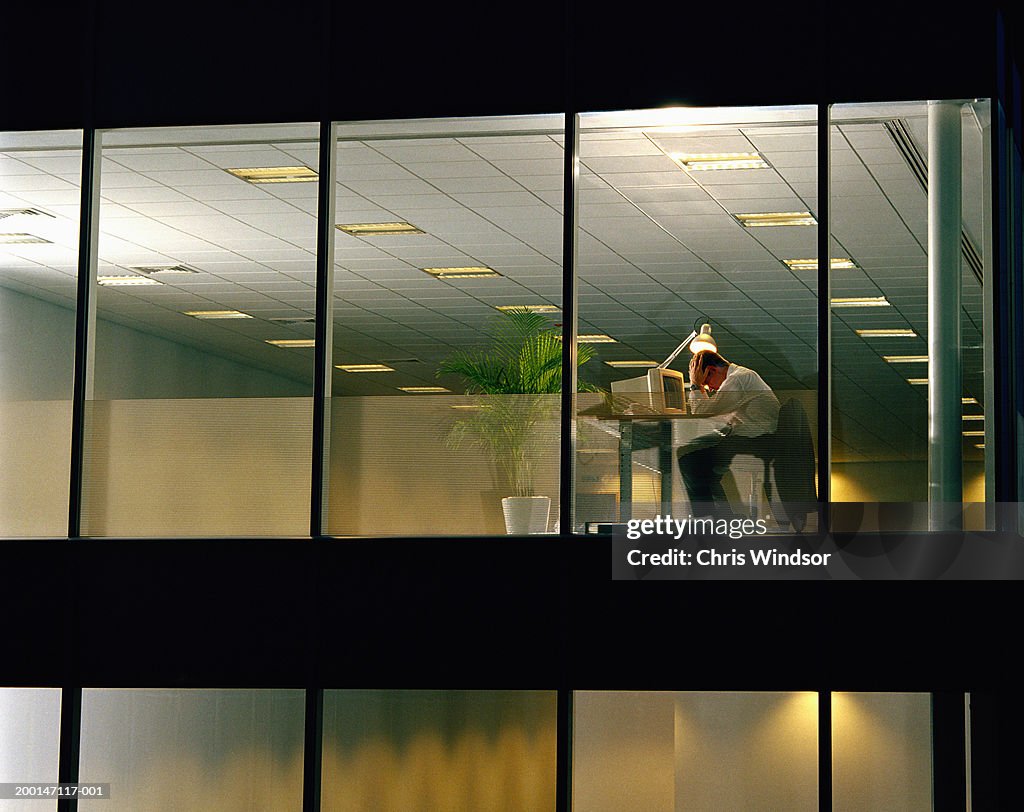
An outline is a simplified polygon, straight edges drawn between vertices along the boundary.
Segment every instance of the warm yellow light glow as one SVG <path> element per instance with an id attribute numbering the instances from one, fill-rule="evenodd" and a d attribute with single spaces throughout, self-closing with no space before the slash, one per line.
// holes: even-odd
<path id="1" fill-rule="evenodd" d="M 658 366 L 658 361 L 638 360 L 617 360 L 615 361 L 604 361 L 609 366 L 615 368 L 650 368 Z"/>
<path id="2" fill-rule="evenodd" d="M 967 421 L 984 421 L 984 415 L 980 414 L 974 415 L 962 414 L 962 420 Z"/>
<path id="3" fill-rule="evenodd" d="M 444 387 L 438 386 L 408 386 L 404 387 L 396 387 L 400 390 L 409 393 L 421 394 L 436 393 L 447 393 L 452 391 Z"/>
<path id="4" fill-rule="evenodd" d="M 884 296 L 876 297 L 836 297 L 831 299 L 831 304 L 833 308 L 844 307 L 867 307 L 890 306 L 890 304 Z"/>
<path id="5" fill-rule="evenodd" d="M 605 343 L 617 343 L 617 340 L 605 334 L 581 334 L 577 336 L 577 343 L 586 343 L 590 344 Z"/>
<path id="6" fill-rule="evenodd" d="M 318 179 L 317 172 L 305 166 L 285 166 L 283 167 L 261 167 L 226 169 L 229 173 L 252 184 L 280 183 L 311 182 Z"/>
<path id="7" fill-rule="evenodd" d="M 962 397 L 962 405 L 980 405 L 978 400 L 974 397 Z"/>
<path id="8" fill-rule="evenodd" d="M 777 212 L 755 213 L 735 214 L 736 219 L 745 227 L 792 226 L 813 226 L 818 224 L 809 212 Z"/>
<path id="9" fill-rule="evenodd" d="M 978 443 L 980 444 L 975 444 L 974 448 L 983 449 L 985 448 L 985 444 L 983 443 Z"/>
<path id="10" fill-rule="evenodd" d="M 928 385 L 929 381 L 928 378 L 907 378 L 908 383 L 915 385 Z"/>
<path id="11" fill-rule="evenodd" d="M 266 340 L 266 343 L 280 347 L 305 348 L 311 348 L 315 347 L 315 339 L 278 339 L 274 340 Z"/>
<path id="12" fill-rule="evenodd" d="M 917 337 L 916 333 L 913 329 L 897 328 L 888 328 L 884 329 L 856 329 L 855 331 L 859 336 L 871 338 L 894 337 Z"/>
<path id="13" fill-rule="evenodd" d="M 348 234 L 359 236 L 378 236 L 404 234 L 422 234 L 426 232 L 407 222 L 381 222 L 379 223 L 367 223 L 339 224 L 335 227 Z"/>
<path id="14" fill-rule="evenodd" d="M 533 305 L 506 305 L 496 306 L 497 310 L 504 312 L 515 310 L 526 311 L 536 313 L 556 313 L 561 311 L 557 306 L 545 304 L 535 304 Z"/>
<path id="15" fill-rule="evenodd" d="M 882 358 L 889 363 L 923 363 L 928 361 L 928 355 L 902 355 L 898 356 L 894 355 L 886 355 Z"/>
<path id="16" fill-rule="evenodd" d="M 201 319 L 248 319 L 253 317 L 249 315 L 236 310 L 209 310 L 207 311 L 184 311 L 183 315 L 186 315 Z"/>
<path id="17" fill-rule="evenodd" d="M 801 270 L 816 271 L 818 268 L 818 262 L 817 258 L 810 258 L 808 259 L 786 259 L 782 261 L 792 270 Z M 830 270 L 845 269 L 857 269 L 856 265 L 850 258 L 830 258 Z"/>
<path id="18" fill-rule="evenodd" d="M 98 284 L 105 286 L 135 286 L 160 285 L 164 284 L 157 280 L 142 276 L 136 275 L 107 275 L 97 277 Z"/>
<path id="19" fill-rule="evenodd" d="M 392 372 L 396 370 L 382 363 L 368 363 L 366 364 L 341 364 L 335 365 L 337 368 L 350 373 L 363 373 Z"/>
<path id="20" fill-rule="evenodd" d="M 422 268 L 424 272 L 439 279 L 460 279 L 477 278 L 498 277 L 502 275 L 490 268 L 485 266 L 464 266 L 462 267 L 438 267 Z"/>
<path id="21" fill-rule="evenodd" d="M 717 345 L 711 335 L 711 325 L 706 323 L 701 326 L 701 331 L 691 342 L 689 347 L 690 351 L 694 354 L 705 351 L 717 352 Z"/>
<path id="22" fill-rule="evenodd" d="M 683 168 L 690 171 L 727 170 L 757 169 L 770 168 L 767 163 L 758 153 L 723 153 L 689 154 L 674 153 L 670 156 Z"/>

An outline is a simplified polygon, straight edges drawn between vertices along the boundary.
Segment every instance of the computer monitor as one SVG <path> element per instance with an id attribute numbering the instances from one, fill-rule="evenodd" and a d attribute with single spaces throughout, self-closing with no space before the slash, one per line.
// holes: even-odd
<path id="1" fill-rule="evenodd" d="M 620 381 L 613 381 L 611 385 L 614 411 L 621 413 L 681 414 L 686 412 L 685 383 L 684 373 L 672 369 L 656 367 L 648 370 L 645 375 Z"/>

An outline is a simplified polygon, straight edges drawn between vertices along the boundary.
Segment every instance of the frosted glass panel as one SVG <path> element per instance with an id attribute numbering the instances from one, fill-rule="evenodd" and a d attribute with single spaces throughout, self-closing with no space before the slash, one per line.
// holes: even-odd
<path id="1" fill-rule="evenodd" d="M 643 809 L 647 812 L 719 811 L 723 809 L 764 810 L 817 810 L 817 695 L 813 693 L 689 692 L 575 692 L 573 789 L 576 812 L 611 812 L 623 809 Z"/>
<path id="2" fill-rule="evenodd" d="M 869 809 L 932 810 L 931 744 L 931 716 L 930 693 L 834 693 L 832 697 L 833 807 L 836 812 Z"/>
<path id="3" fill-rule="evenodd" d="M 298 690 L 141 690 L 88 689 L 83 692 L 80 781 L 111 783 L 110 799 L 78 802 L 82 812 L 297 812 L 301 809 L 304 712 L 304 693 Z"/>
<path id="4" fill-rule="evenodd" d="M 509 691 L 389 691 L 355 690 L 325 692 L 322 803 L 323 812 L 349 812 L 379 810 L 474 812 L 505 810 L 539 812 L 555 809 L 556 753 L 555 692 Z"/>
<path id="5" fill-rule="evenodd" d="M 0 460 L 0 537 L 62 536 L 67 534 L 70 466 L 71 397 L 73 378 L 82 147 L 81 131 L 0 133 Z"/>
<path id="6" fill-rule="evenodd" d="M 61 694 L 59 689 L 13 688 L 0 688 L 0 783 L 45 783 L 58 781 L 60 711 Z M 26 809 L 48 812 L 56 809 L 57 800 L 0 800 L 0 812 L 19 812 Z"/>

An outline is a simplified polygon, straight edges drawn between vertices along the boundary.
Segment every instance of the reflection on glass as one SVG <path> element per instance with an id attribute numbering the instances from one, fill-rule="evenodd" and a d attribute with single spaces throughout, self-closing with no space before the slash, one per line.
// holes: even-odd
<path id="1" fill-rule="evenodd" d="M 554 810 L 555 804 L 556 721 L 554 692 L 522 691 L 453 691 L 353 690 L 325 692 L 322 801 L 323 812 L 352 812 L 385 809 L 467 812 L 482 810 Z"/>
<path id="2" fill-rule="evenodd" d="M 83 693 L 80 782 L 111 783 L 111 797 L 105 800 L 79 800 L 79 808 L 86 812 L 231 812 L 254 809 L 263 812 L 298 812 L 302 805 L 304 698 L 302 690 L 196 690 L 86 689 Z"/>
<path id="3" fill-rule="evenodd" d="M 61 695 L 59 689 L 39 688 L 0 688 L 0 783 L 55 783 L 58 778 L 60 712 Z M 35 799 L 27 803 L 23 800 L 0 800 L 0 812 L 18 812 L 29 807 L 40 812 L 51 812 L 57 808 L 56 800 Z"/>
<path id="4" fill-rule="evenodd" d="M 863 105 L 835 105 L 831 113 L 831 234 L 834 255 L 850 258 L 851 267 L 832 269 L 832 499 L 839 503 L 903 503 L 877 510 L 836 509 L 835 522 L 844 529 L 926 529 L 928 498 L 929 289 L 928 274 L 928 105 L 925 101 Z M 960 321 L 963 434 L 948 440 L 960 444 L 963 457 L 963 502 L 980 503 L 985 501 L 985 440 L 984 284 L 988 235 L 986 231 L 988 197 L 984 151 L 988 102 L 963 105 L 961 124 L 962 152 L 961 314 Z M 968 508 L 967 527 L 983 527 L 985 518 Z"/>
<path id="5" fill-rule="evenodd" d="M 250 127 L 129 130 L 103 132 L 94 393 L 87 410 L 83 534 L 89 535 L 157 536 L 220 535 L 302 535 L 308 533 L 313 349 L 301 340 L 312 339 L 315 299 L 318 126 L 307 124 Z"/>
<path id="6" fill-rule="evenodd" d="M 574 809 L 580 812 L 601 812 L 625 809 L 641 809 L 657 812 L 734 809 L 817 810 L 817 695 L 813 693 L 686 692 L 575 692 L 574 696 L 573 773 Z"/>
<path id="7" fill-rule="evenodd" d="M 335 535 L 551 533 L 557 518 L 560 366 L 544 366 L 544 360 L 560 356 L 563 153 L 561 116 L 556 117 L 374 122 L 338 125 L 335 207 L 335 270 L 328 532 Z M 536 324 L 516 334 L 519 308 L 529 309 Z M 462 352 L 477 365 L 445 366 Z M 536 374 L 523 375 L 523 360 Z"/>
<path id="8" fill-rule="evenodd" d="M 82 131 L 0 133 L 0 338 L 0 537 L 61 536 L 67 534 L 70 452 L 71 396 L 73 381 L 82 145 Z"/>
<path id="9" fill-rule="evenodd" d="M 832 693 L 833 810 L 889 809 L 912 810 L 932 810 L 931 721 L 930 695 L 926 693 Z"/>
<path id="10" fill-rule="evenodd" d="M 576 527 L 658 515 L 717 512 L 765 519 L 770 529 L 812 526 L 816 518 L 804 509 L 815 501 L 816 385 L 817 139 L 814 107 L 651 110 L 584 114 L 580 116 L 578 218 L 578 331 L 581 343 L 602 334 L 595 358 L 581 369 L 581 377 L 614 394 L 609 404 L 599 396 L 581 395 L 577 405 Z M 696 462 L 681 478 L 678 454 L 692 462 L 696 439 L 709 436 L 723 422 L 689 408 L 668 408 L 672 395 L 652 383 L 648 370 L 667 362 L 682 340 L 708 322 L 719 353 L 730 363 L 752 370 L 772 389 L 791 420 L 739 432 L 734 449 L 715 444 L 721 460 Z M 684 346 L 668 367 L 686 374 L 692 353 Z M 776 475 L 782 469 L 800 473 L 792 482 Z"/>

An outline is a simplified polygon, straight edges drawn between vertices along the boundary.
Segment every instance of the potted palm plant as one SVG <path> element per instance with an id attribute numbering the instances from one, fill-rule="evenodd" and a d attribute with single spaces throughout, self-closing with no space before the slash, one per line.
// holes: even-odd
<path id="1" fill-rule="evenodd" d="M 502 499 L 507 533 L 514 534 L 546 532 L 550 508 L 550 496 L 535 493 L 537 463 L 554 453 L 550 440 L 562 384 L 562 343 L 560 330 L 544 317 L 525 308 L 503 311 L 488 329 L 489 345 L 483 349 L 459 351 L 440 363 L 437 375 L 454 374 L 463 378 L 466 394 L 475 396 L 474 413 L 453 423 L 446 439 L 451 448 L 468 444 L 486 451 L 511 495 Z M 592 358 L 593 348 L 582 344 L 577 351 L 579 365 Z M 601 391 L 591 384 L 579 382 L 578 391 Z"/>

